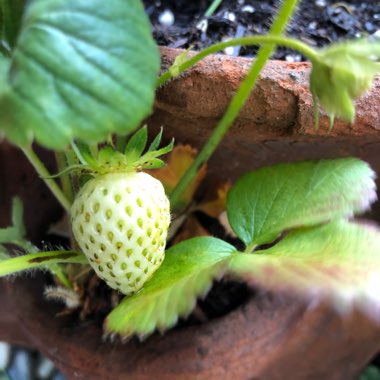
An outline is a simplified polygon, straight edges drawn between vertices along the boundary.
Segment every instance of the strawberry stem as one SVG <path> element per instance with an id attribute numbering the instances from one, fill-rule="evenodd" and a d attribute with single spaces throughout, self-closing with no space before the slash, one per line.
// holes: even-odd
<path id="1" fill-rule="evenodd" d="M 67 276 L 65 272 L 60 264 L 52 264 L 54 265 L 50 265 L 49 268 L 50 272 L 59 280 L 59 282 L 67 288 L 72 289 L 73 287 L 72 283 L 71 282 Z"/>
<path id="2" fill-rule="evenodd" d="M 261 47 L 257 56 L 246 77 L 241 84 L 229 105 L 227 110 L 210 137 L 197 157 L 188 169 L 170 195 L 171 208 L 175 210 L 178 206 L 180 202 L 182 194 L 186 189 L 196 175 L 201 165 L 207 161 L 213 153 L 238 115 L 240 111 L 246 102 L 252 90 L 255 85 L 260 73 L 273 51 L 276 45 L 273 43 Z M 278 36 L 282 34 L 286 27 L 289 19 L 292 15 L 297 5 L 298 0 L 285 0 L 283 3 L 273 24 L 270 31 L 270 36 Z"/>
<path id="3" fill-rule="evenodd" d="M 272 46 L 275 44 L 287 47 L 296 50 L 302 54 L 313 63 L 319 60 L 319 56 L 316 50 L 304 43 L 295 39 L 283 36 L 275 35 L 256 35 L 254 36 L 248 36 L 217 43 L 201 51 L 188 59 L 178 66 L 174 72 L 170 68 L 159 77 L 157 81 L 157 87 L 164 85 L 167 81 L 178 75 L 191 67 L 209 55 L 217 53 L 228 47 L 235 46 L 240 46 L 261 45 L 264 47 Z"/>
<path id="4" fill-rule="evenodd" d="M 49 179 L 51 175 L 43 163 L 36 154 L 31 147 L 23 147 L 22 149 L 24 153 L 39 175 L 51 191 L 67 213 L 71 214 L 70 213 L 71 204 L 61 189 L 53 179 Z"/>
<path id="5" fill-rule="evenodd" d="M 52 272 L 61 280 L 61 275 L 58 276 L 55 270 L 57 269 L 55 266 L 60 263 L 79 263 L 83 264 L 88 263 L 84 255 L 75 251 L 53 251 L 33 253 L 7 259 L 1 261 L 0 270 L 0 277 L 6 276 L 18 272 L 38 268 L 45 268 L 52 269 Z M 65 280 L 61 281 L 65 282 Z"/>
<path id="6" fill-rule="evenodd" d="M 67 199 L 71 202 L 73 201 L 73 192 L 72 185 L 69 174 L 67 173 L 63 173 L 60 177 L 60 178 L 62 189 Z M 61 172 L 68 166 L 67 158 L 64 152 L 55 152 L 55 156 L 57 164 L 58 171 Z"/>

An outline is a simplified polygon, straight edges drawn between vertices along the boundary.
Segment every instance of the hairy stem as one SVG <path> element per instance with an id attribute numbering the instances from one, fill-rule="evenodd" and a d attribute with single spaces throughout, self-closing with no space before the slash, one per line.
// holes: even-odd
<path id="1" fill-rule="evenodd" d="M 51 175 L 43 163 L 36 154 L 31 147 L 23 147 L 22 149 L 24 153 L 34 167 L 37 172 L 42 179 L 51 191 L 62 206 L 69 214 L 71 205 L 69 201 L 63 192 L 54 180 L 47 178 L 51 176 Z"/>
<path id="2" fill-rule="evenodd" d="M 61 265 L 62 264 L 52 264 L 54 265 L 50 265 L 49 268 L 50 272 L 59 280 L 59 282 L 67 288 L 72 289 L 73 287 L 72 283 L 71 282 L 67 276 L 64 270 Z"/>
<path id="3" fill-rule="evenodd" d="M 164 84 L 169 80 L 188 69 L 209 55 L 214 54 L 226 48 L 226 47 L 235 46 L 264 45 L 264 47 L 273 46 L 273 44 L 284 46 L 296 50 L 305 56 L 313 63 L 319 59 L 318 52 L 306 44 L 295 39 L 282 36 L 270 35 L 257 35 L 253 36 L 250 36 L 238 38 L 215 44 L 203 50 L 190 58 L 176 68 L 175 73 L 173 73 L 170 69 L 160 76 L 157 81 L 157 87 L 158 87 Z"/>
<path id="4" fill-rule="evenodd" d="M 81 253 L 74 251 L 50 251 L 46 252 L 34 253 L 12 258 L 7 259 L 0 261 L 0 277 L 6 276 L 15 273 L 22 271 L 27 270 L 38 268 L 45 268 L 50 269 L 49 266 L 54 265 L 61 263 L 80 263 L 84 264 L 87 263 L 85 256 Z"/>
<path id="5" fill-rule="evenodd" d="M 229 105 L 227 110 L 210 137 L 195 160 L 182 177 L 170 196 L 171 206 L 174 211 L 178 206 L 181 196 L 196 175 L 201 165 L 209 159 L 238 115 L 240 111 L 246 102 L 258 78 L 260 73 L 275 47 L 275 44 L 270 44 L 260 48 L 257 57 Z M 270 31 L 270 35 L 280 35 L 286 27 L 288 21 L 292 15 L 299 0 L 285 0 L 282 5 Z"/>

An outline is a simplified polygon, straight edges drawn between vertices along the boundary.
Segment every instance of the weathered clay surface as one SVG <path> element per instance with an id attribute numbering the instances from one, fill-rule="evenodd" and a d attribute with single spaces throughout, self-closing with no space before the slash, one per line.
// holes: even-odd
<path id="1" fill-rule="evenodd" d="M 323 305 L 312 309 L 296 300 L 265 294 L 251 299 L 243 306 L 223 317 L 201 325 L 169 331 L 165 336 L 155 335 L 143 343 L 131 341 L 124 345 L 102 342 L 100 327 L 89 323 L 78 323 L 67 317 L 54 317 L 59 307 L 43 300 L 41 283 L 35 279 L 27 280 L 17 279 L 3 287 L 0 297 L 8 312 L 0 316 L 0 339 L 33 345 L 50 357 L 69 379 L 123 379 L 142 380 L 154 378 L 160 380 L 189 379 L 227 379 L 242 380 L 249 379 L 338 380 L 357 379 L 359 372 L 376 352 L 380 351 L 380 328 L 358 313 L 343 319 Z M 367 160 L 380 172 L 380 139 L 378 111 L 380 107 L 379 78 L 371 94 L 358 103 L 358 118 L 352 127 L 339 122 L 331 133 L 327 133 L 325 117 L 318 133 L 314 133 L 311 100 L 306 88 L 309 65 L 271 62 L 263 74 L 255 93 L 256 97 L 249 102 L 210 163 L 210 182 L 217 177 L 233 179 L 245 171 L 277 162 L 354 155 Z M 178 142 L 185 142 L 200 147 L 217 123 L 248 66 L 250 61 L 217 56 L 209 58 L 181 78 L 173 81 L 159 91 L 155 113 L 148 123 L 155 128 L 164 125 L 166 137 L 175 136 Z M 4 172 L 3 182 L 11 178 L 17 184 L 1 188 L 2 205 L 9 202 L 10 194 L 21 193 L 28 201 L 27 215 L 42 215 L 39 219 L 28 219 L 33 233 L 41 232 L 52 218 L 50 201 L 40 199 L 33 180 L 25 182 L 25 178 L 34 178 L 29 169 L 18 177 L 15 163 L 24 170 L 29 166 L 19 156 Z M 178 52 L 163 49 L 163 61 L 168 66 Z M 9 159 L 8 146 L 0 156 L 2 168 Z M 9 220 L 9 214 L 1 217 L 2 226 Z"/>
<path id="2" fill-rule="evenodd" d="M 280 61 L 270 61 L 264 70 L 251 97 L 235 123 L 231 128 L 209 162 L 209 182 L 222 178 L 234 180 L 244 173 L 262 166 L 283 162 L 292 162 L 310 159 L 331 158 L 354 156 L 368 161 L 376 172 L 380 174 L 380 76 L 376 77 L 373 88 L 357 102 L 357 117 L 353 126 L 337 119 L 332 131 L 328 131 L 328 118 L 321 110 L 321 124 L 318 131 L 314 131 L 314 114 L 311 95 L 308 90 L 308 77 L 311 66 L 307 63 L 288 63 Z M 174 135 L 178 143 L 186 143 L 200 148 L 206 141 L 222 116 L 231 98 L 248 69 L 253 60 L 216 55 L 208 57 L 177 79 L 171 81 L 158 91 L 154 116 L 147 121 L 150 126 L 157 129 L 164 125 L 165 136 L 169 139 Z M 183 50 L 162 48 L 162 61 L 165 68 L 170 67 L 176 55 L 180 54 Z M 380 214 L 380 206 L 375 204 L 374 213 Z"/>
<path id="3" fill-rule="evenodd" d="M 333 129 L 330 133 L 327 128 L 328 122 L 327 117 L 321 110 L 321 123 L 318 133 L 314 129 L 314 117 L 311 94 L 308 90 L 308 79 L 310 68 L 309 63 L 289 63 L 281 61 L 270 61 L 263 71 L 252 95 L 240 114 L 232 133 L 236 138 L 243 137 L 249 137 L 256 141 L 261 141 L 273 138 L 286 137 L 299 138 L 309 136 L 343 137 L 379 135 L 380 127 L 379 111 L 380 95 L 380 77 L 375 78 L 374 87 L 357 102 L 357 117 L 353 125 L 337 120 Z M 240 83 L 252 63 L 252 59 L 240 58 L 233 58 L 222 55 L 214 55 L 206 58 L 191 69 L 181 75 L 179 79 L 173 80 L 159 90 L 156 105 L 156 113 L 169 114 L 182 119 L 196 131 L 206 131 L 212 129 L 223 114 Z M 182 50 L 161 48 L 163 68 L 168 68 L 173 63 L 175 56 L 183 52 Z"/>
<path id="4" fill-rule="evenodd" d="M 316 379 L 339 380 L 356 379 L 360 369 L 380 346 L 380 330 L 358 313 L 343 320 L 323 305 L 311 310 L 295 300 L 267 295 L 252 298 L 247 304 L 222 318 L 200 325 L 172 331 L 163 336 L 155 335 L 142 343 L 132 341 L 126 344 L 102 342 L 100 328 L 90 323 L 77 323 L 67 318 L 53 316 L 58 309 L 41 298 L 42 288 L 31 281 L 8 286 L 14 302 L 18 304 L 17 315 L 18 328 L 22 330 L 30 343 L 47 354 L 70 379 L 102 380 L 121 379 L 143 380 L 152 378 L 165 380 L 190 379 L 274 379 Z"/>

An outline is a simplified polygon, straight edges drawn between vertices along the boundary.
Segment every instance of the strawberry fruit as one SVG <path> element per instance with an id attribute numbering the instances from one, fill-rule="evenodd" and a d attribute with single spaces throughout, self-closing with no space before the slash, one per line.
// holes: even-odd
<path id="1" fill-rule="evenodd" d="M 146 145 L 146 129 L 144 128 L 133 137 L 127 147 L 125 155 L 107 148 L 100 153 L 98 161 L 91 161 L 92 172 L 95 177 L 87 181 L 78 193 L 72 206 L 71 218 L 73 234 L 79 246 L 88 259 L 90 264 L 98 276 L 104 280 L 109 286 L 127 295 L 132 294 L 142 288 L 145 282 L 149 279 L 164 260 L 166 240 L 170 219 L 170 205 L 161 182 L 145 172 L 137 172 L 142 168 L 157 168 L 164 163 L 156 157 L 172 149 L 172 143 L 167 147 L 160 150 L 153 150 L 159 142 L 155 141 L 147 153 L 141 157 L 141 145 Z"/>

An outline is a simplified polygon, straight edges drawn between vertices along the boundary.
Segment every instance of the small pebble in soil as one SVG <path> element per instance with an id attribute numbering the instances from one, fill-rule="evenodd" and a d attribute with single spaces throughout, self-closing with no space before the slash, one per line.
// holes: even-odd
<path id="1" fill-rule="evenodd" d="M 232 22 L 235 22 L 236 18 L 236 15 L 232 12 L 225 12 L 223 16 L 223 18 L 224 18 Z"/>
<path id="2" fill-rule="evenodd" d="M 316 0 L 315 2 L 315 6 L 316 4 L 317 6 L 322 8 L 326 6 L 326 0 Z"/>
<path id="3" fill-rule="evenodd" d="M 4 370 L 9 364 L 11 355 L 11 349 L 9 344 L 4 342 L 0 342 L 0 370 Z"/>
<path id="4" fill-rule="evenodd" d="M 208 23 L 207 19 L 202 19 L 196 26 L 196 28 L 202 32 L 202 33 L 206 33 L 206 32 L 208 28 Z"/>
<path id="5" fill-rule="evenodd" d="M 50 360 L 41 355 L 38 351 L 30 349 L 26 349 L 15 346 L 11 346 L 6 343 L 0 342 L 0 380 L 4 379 L 11 380 L 66 380 L 66 378 L 58 371 Z"/>
<path id="6" fill-rule="evenodd" d="M 55 369 L 53 362 L 46 358 L 41 358 L 39 364 L 37 368 L 37 375 L 39 379 L 49 379 L 53 373 Z"/>
<path id="7" fill-rule="evenodd" d="M 246 5 L 242 7 L 241 10 L 243 12 L 249 13 L 253 13 L 255 12 L 255 8 L 253 6 L 249 5 Z"/>
<path id="8" fill-rule="evenodd" d="M 233 56 L 234 54 L 234 48 L 233 46 L 229 46 L 225 48 L 223 49 L 225 50 L 223 50 L 226 55 Z M 229 37 L 223 37 L 222 40 L 224 42 L 230 41 L 232 39 Z"/>
<path id="9" fill-rule="evenodd" d="M 285 56 L 285 60 L 288 62 L 300 62 L 302 60 L 302 56 L 299 54 L 288 54 Z"/>
<path id="10" fill-rule="evenodd" d="M 13 354 L 13 360 L 8 370 L 9 378 L 14 379 L 32 380 L 32 370 L 31 372 L 32 364 L 32 359 L 28 352 L 20 349 L 16 349 Z"/>
<path id="11" fill-rule="evenodd" d="M 204 21 L 204 13 L 211 0 L 199 0 L 192 2 L 184 0 L 143 0 L 148 14 L 153 22 L 153 33 L 160 45 L 185 48 L 191 47 L 195 50 L 200 50 L 214 43 L 221 41 L 223 36 L 232 38 L 236 37 L 238 27 L 245 27 L 244 35 L 250 35 L 266 33 L 278 8 L 279 0 L 223 0 L 213 15 Z M 298 38 L 314 47 L 320 48 L 326 46 L 335 41 L 340 41 L 357 37 L 363 38 L 374 35 L 380 28 L 380 1 L 372 1 L 348 0 L 344 1 L 330 0 L 304 0 L 299 2 L 299 8 L 288 28 L 289 36 Z M 170 26 L 165 26 L 160 23 L 159 17 L 166 10 L 170 10 L 174 16 L 174 24 Z M 243 46 L 238 53 L 242 56 L 254 57 L 258 50 L 258 46 Z M 293 55 L 294 52 L 286 48 L 278 48 L 272 58 L 284 60 L 287 55 Z M 232 49 L 227 49 L 233 56 Z"/>
<path id="12" fill-rule="evenodd" d="M 159 15 L 158 20 L 159 22 L 162 26 L 169 27 L 173 25 L 175 21 L 175 18 L 173 13 L 170 9 L 166 9 Z"/>
<path id="13" fill-rule="evenodd" d="M 372 33 L 375 29 L 375 27 L 372 22 L 367 21 L 364 25 L 366 30 L 368 31 L 366 32 Z"/>
<path id="14" fill-rule="evenodd" d="M 313 31 L 317 29 L 317 23 L 318 22 L 315 21 L 311 22 L 308 26 L 308 30 Z"/>

